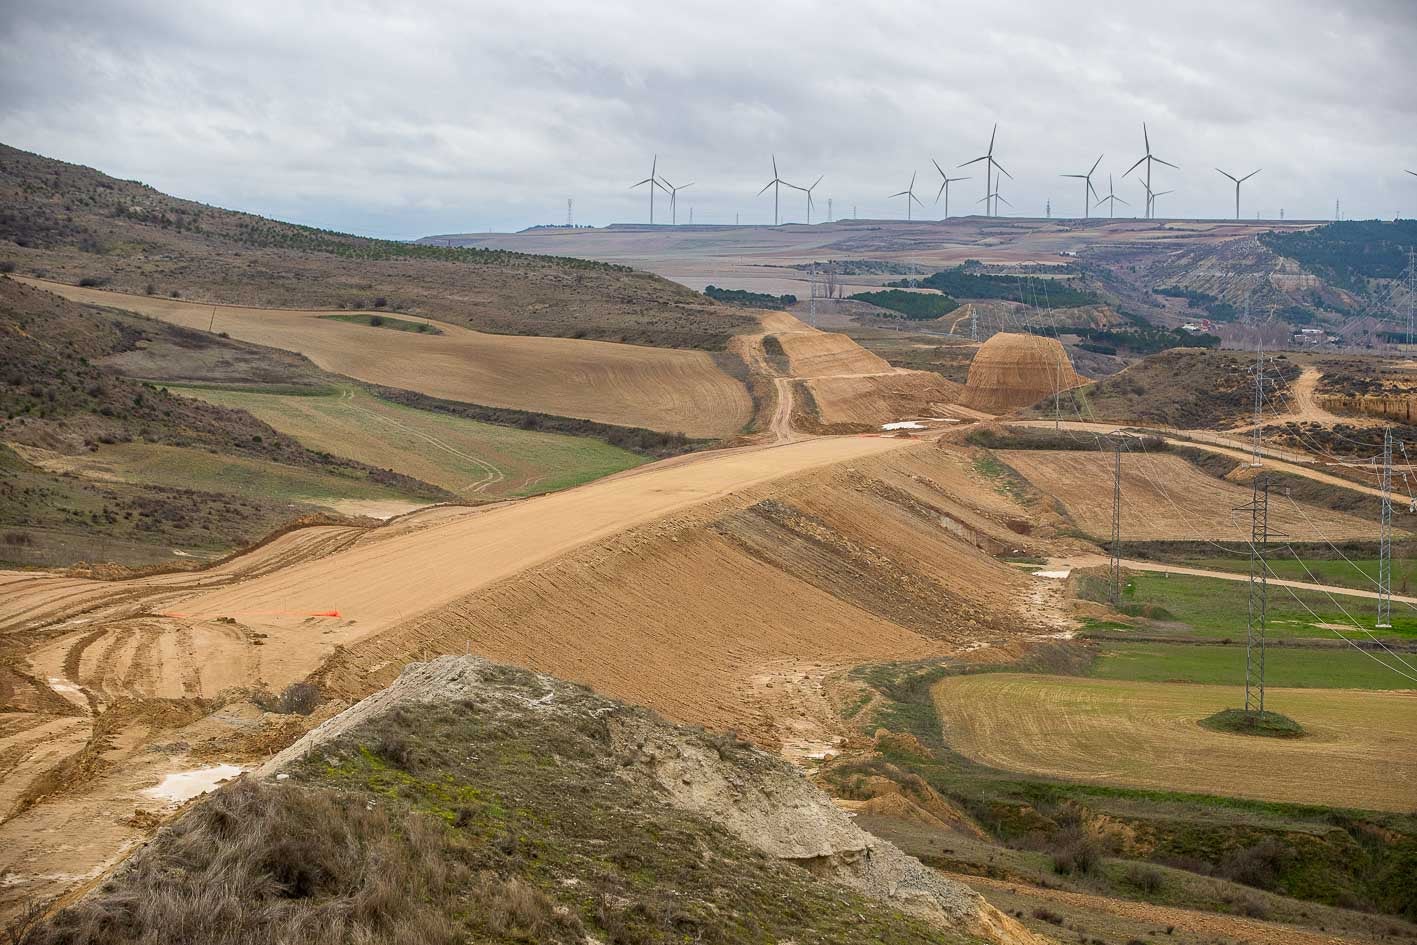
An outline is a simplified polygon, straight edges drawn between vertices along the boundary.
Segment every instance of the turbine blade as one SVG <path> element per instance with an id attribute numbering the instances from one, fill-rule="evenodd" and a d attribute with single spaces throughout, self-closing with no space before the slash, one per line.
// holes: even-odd
<path id="1" fill-rule="evenodd" d="M 1088 175 L 1076 174 L 1060 174 L 1058 175 L 1067 178 L 1086 179 Z"/>
<path id="2" fill-rule="evenodd" d="M 957 182 L 957 181 L 972 180 L 972 177 L 966 177 L 960 177 L 951 179 Z"/>
<path id="3" fill-rule="evenodd" d="M 1012 175 L 997 162 L 995 160 L 992 165 L 999 171 L 1012 179 Z"/>
<path id="4" fill-rule="evenodd" d="M 931 160 L 937 171 L 942 178 L 948 179 L 947 176 L 938 163 L 938 161 L 932 158 Z"/>
<path id="5" fill-rule="evenodd" d="M 1123 174 L 1124 179 L 1133 171 L 1148 159 L 1148 156 L 1143 156 Z"/>
<path id="6" fill-rule="evenodd" d="M 1121 202 L 1126 206 L 1130 206 L 1130 203 L 1119 197 L 1112 196 L 1107 198 L 1114 201 Z"/>
<path id="7" fill-rule="evenodd" d="M 985 155 L 958 165 L 958 167 L 962 168 L 982 161 L 986 161 L 990 159 L 990 155 Z"/>
<path id="8" fill-rule="evenodd" d="M 1088 190 L 1092 193 L 1094 199 L 1098 199 L 1100 195 L 1098 193 L 1092 183 L 1089 177 L 1087 183 Z"/>
<path id="9" fill-rule="evenodd" d="M 758 192 L 759 197 L 778 182 L 774 180 L 765 185 L 763 189 Z"/>
<path id="10" fill-rule="evenodd" d="M 1149 135 L 1146 122 L 1143 123 L 1145 149 L 1148 155 L 1150 154 Z"/>
<path id="11" fill-rule="evenodd" d="M 991 133 L 991 137 L 988 152 L 991 156 L 996 138 L 998 124 L 996 122 Z"/>
<path id="12" fill-rule="evenodd" d="M 909 191 L 904 191 L 889 195 L 888 199 L 893 199 L 900 196 L 904 196 L 908 195 Z"/>
<path id="13" fill-rule="evenodd" d="M 1261 172 L 1262 169 L 1257 169 L 1257 170 L 1246 176 L 1240 179 L 1240 182 L 1246 181 Z"/>
<path id="14" fill-rule="evenodd" d="M 1411 175 L 1416 176 L 1417 176 L 1417 171 L 1407 170 L 1405 171 Z"/>
<path id="15" fill-rule="evenodd" d="M 912 193 L 909 194 L 910 199 L 915 201 L 916 205 L 924 206 L 923 202 L 917 197 Z"/>
<path id="16" fill-rule="evenodd" d="M 943 181 L 937 192 L 936 198 L 934 199 L 934 203 L 938 204 L 942 195 L 943 195 L 946 185 Z"/>
<path id="17" fill-rule="evenodd" d="M 809 192 L 819 185 L 824 178 L 824 175 L 819 175 L 818 179 L 814 183 L 809 189 L 808 187 Z"/>
<path id="18" fill-rule="evenodd" d="M 1105 155 L 1099 155 L 1099 157 L 1092 167 L 1087 176 L 1090 178 L 1092 174 L 1096 172 L 1098 166 Z"/>
<path id="19" fill-rule="evenodd" d="M 694 182 L 689 183 L 681 186 L 676 189 L 686 189 L 693 186 Z"/>
<path id="20" fill-rule="evenodd" d="M 1011 207 L 1013 207 L 1012 203 L 1005 198 L 998 194 L 995 194 L 995 199 L 1002 202 Z"/>
<path id="21" fill-rule="evenodd" d="M 1216 167 L 1217 172 L 1221 174 L 1229 179 L 1238 183 L 1238 180 L 1232 175 Z"/>
<path id="22" fill-rule="evenodd" d="M 1179 169 L 1178 166 L 1171 163 L 1158 158 L 1152 157 L 1151 159 L 1166 166 L 1170 167 L 1174 169 Z"/>

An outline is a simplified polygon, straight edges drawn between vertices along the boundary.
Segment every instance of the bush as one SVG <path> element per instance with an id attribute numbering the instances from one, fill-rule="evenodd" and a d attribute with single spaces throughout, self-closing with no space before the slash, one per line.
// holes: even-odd
<path id="1" fill-rule="evenodd" d="M 289 685 L 277 696 L 272 697 L 268 694 L 259 695 L 252 700 L 264 711 L 282 714 L 290 714 L 309 715 L 321 702 L 321 691 L 317 685 L 302 681 Z"/>
<path id="2" fill-rule="evenodd" d="M 1095 838 L 1078 826 L 1070 826 L 1058 832 L 1052 839 L 1052 865 L 1055 872 L 1061 875 L 1089 875 L 1096 869 L 1101 859 L 1101 850 Z"/>
<path id="3" fill-rule="evenodd" d="M 1038 907 L 1033 910 L 1032 914 L 1033 918 L 1046 922 L 1053 925 L 1061 926 L 1064 920 L 1063 916 L 1048 909 L 1043 907 Z"/>
<path id="4" fill-rule="evenodd" d="M 1124 876 L 1126 882 L 1147 895 L 1156 895 L 1164 886 L 1162 872 L 1153 868 L 1141 865 L 1132 865 L 1127 870 Z"/>
<path id="5" fill-rule="evenodd" d="M 12 261 L 4 260 L 0 262 L 0 274 L 4 274 L 13 273 L 16 268 L 16 264 Z"/>
<path id="6" fill-rule="evenodd" d="M 376 327 L 380 327 L 384 325 L 385 321 L 383 317 L 378 315 L 375 315 L 370 317 L 369 325 Z"/>
<path id="7" fill-rule="evenodd" d="M 77 284 L 81 287 L 100 287 L 106 284 L 109 280 L 105 277 L 82 277 Z"/>
<path id="8" fill-rule="evenodd" d="M 1221 862 L 1217 872 L 1227 879 L 1260 889 L 1273 890 L 1278 884 L 1281 876 L 1293 855 L 1293 851 L 1277 839 L 1268 837 L 1250 846 L 1230 853 Z"/>
<path id="9" fill-rule="evenodd" d="M 381 296 L 374 299 L 373 303 L 373 307 L 378 308 L 382 308 L 388 305 L 387 299 Z"/>

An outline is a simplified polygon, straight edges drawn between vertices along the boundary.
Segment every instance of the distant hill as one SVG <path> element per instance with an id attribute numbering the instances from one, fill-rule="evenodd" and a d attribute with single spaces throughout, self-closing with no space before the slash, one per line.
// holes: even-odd
<path id="1" fill-rule="evenodd" d="M 733 334 L 756 330 L 756 320 L 665 279 L 614 264 L 496 250 L 445 247 L 365 238 L 277 221 L 169 196 L 139 182 L 117 180 L 101 172 L 0 145 L 0 265 L 13 265 L 18 273 L 133 292 L 279 307 L 354 309 L 375 307 L 414 313 L 496 333 L 592 338 L 656 346 L 721 350 Z"/>

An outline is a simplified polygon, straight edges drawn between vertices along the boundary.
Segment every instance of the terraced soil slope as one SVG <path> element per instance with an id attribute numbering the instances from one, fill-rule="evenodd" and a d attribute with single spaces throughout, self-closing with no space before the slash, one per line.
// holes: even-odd
<path id="1" fill-rule="evenodd" d="M 979 347 L 971 361 L 963 399 L 965 405 L 975 409 L 1001 413 L 1033 404 L 1045 397 L 1079 386 L 1083 381 L 1073 369 L 1065 349 L 1056 339 L 1033 335 L 1001 332 L 991 337 Z"/>
<path id="2" fill-rule="evenodd" d="M 131 311 L 187 327 L 225 332 L 238 339 L 301 353 L 325 370 L 383 386 L 415 391 L 442 399 L 526 410 L 701 437 L 730 437 L 747 422 L 753 405 L 744 384 L 725 373 L 708 353 L 560 338 L 539 338 L 487 334 L 444 324 L 439 335 L 387 330 L 319 317 L 330 312 L 288 309 L 257 309 L 124 294 L 47 282 L 35 284 L 69 299 Z"/>

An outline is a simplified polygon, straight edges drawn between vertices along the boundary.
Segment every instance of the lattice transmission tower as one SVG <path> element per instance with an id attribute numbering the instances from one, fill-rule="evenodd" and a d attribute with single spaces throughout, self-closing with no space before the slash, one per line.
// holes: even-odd
<path id="1" fill-rule="evenodd" d="M 1391 628 L 1391 491 L 1392 435 L 1391 427 L 1386 427 L 1384 432 L 1383 465 L 1381 476 L 1380 541 L 1378 576 L 1378 610 L 1376 628 L 1381 629 Z"/>
<path id="2" fill-rule="evenodd" d="M 1270 484 L 1268 476 L 1256 475 L 1252 482 L 1252 502 L 1236 510 L 1251 512 L 1251 548 L 1247 621 L 1244 710 L 1248 714 L 1265 712 L 1265 660 L 1267 613 L 1267 545 L 1270 534 L 1268 526 L 1268 504 Z"/>
<path id="3" fill-rule="evenodd" d="M 1115 607 L 1120 604 L 1122 595 L 1121 578 L 1121 527 L 1120 523 L 1122 454 L 1123 442 L 1121 436 L 1117 436 L 1114 443 L 1114 479 L 1111 545 L 1109 567 L 1109 579 L 1111 603 Z"/>

